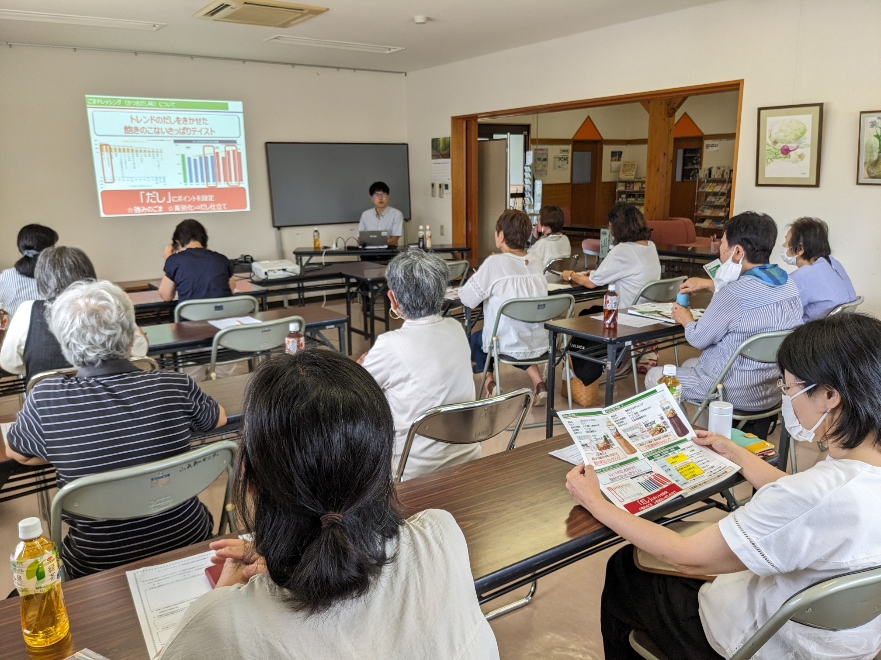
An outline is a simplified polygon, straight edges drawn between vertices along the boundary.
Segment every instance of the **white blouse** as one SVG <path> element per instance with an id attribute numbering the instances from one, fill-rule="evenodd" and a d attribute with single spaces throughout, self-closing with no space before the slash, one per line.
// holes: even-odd
<path id="1" fill-rule="evenodd" d="M 400 329 L 379 335 L 364 360 L 363 366 L 372 375 L 384 392 L 393 414 L 396 438 L 392 468 L 396 471 L 410 427 L 415 419 L 428 409 L 441 405 L 473 401 L 475 397 L 474 379 L 471 364 L 469 343 L 462 327 L 456 320 L 436 315 L 420 319 L 406 320 Z M 431 440 L 422 436 L 416 436 L 411 447 L 403 479 L 409 479 L 445 467 L 469 461 L 481 457 L 480 444 L 452 444 Z"/>
<path id="2" fill-rule="evenodd" d="M 492 341 L 492 332 L 498 312 L 504 302 L 516 298 L 533 298 L 546 296 L 548 291 L 547 282 L 541 274 L 532 272 L 527 263 L 532 258 L 516 256 L 510 253 L 490 255 L 475 273 L 458 292 L 463 305 L 473 308 L 482 303 L 484 312 L 483 351 L 489 354 Z M 548 351 L 548 334 L 540 323 L 529 323 L 504 318 L 500 321 L 497 334 L 500 353 L 520 359 L 530 359 L 538 357 Z"/>
<path id="3" fill-rule="evenodd" d="M 661 268 L 657 250 L 653 241 L 644 246 L 634 242 L 619 243 L 613 247 L 597 269 L 591 272 L 589 279 L 597 286 L 615 284 L 619 299 L 619 306 L 623 310 L 638 302 L 635 298 L 645 284 L 661 278 Z"/>
<path id="4" fill-rule="evenodd" d="M 529 249 L 527 256 L 532 267 L 534 261 L 538 263 L 539 270 L 537 272 L 544 272 L 544 267 L 553 260 L 571 256 L 571 251 L 570 242 L 568 236 L 561 234 L 549 234 L 535 242 Z M 561 277 L 548 272 L 545 276 L 548 282 L 559 282 Z"/>

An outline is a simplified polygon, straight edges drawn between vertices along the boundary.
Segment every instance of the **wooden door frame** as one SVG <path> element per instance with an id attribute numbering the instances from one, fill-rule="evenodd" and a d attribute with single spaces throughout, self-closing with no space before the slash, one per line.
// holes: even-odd
<path id="1" fill-rule="evenodd" d="M 743 96 L 744 79 L 727 81 L 629 94 L 474 113 L 451 117 L 452 221 L 452 238 L 455 245 L 465 244 L 472 247 L 472 255 L 476 254 L 477 238 L 477 123 L 479 119 L 485 119 L 571 110 L 641 102 L 649 100 L 703 95 L 734 91 L 739 92 L 731 194 L 731 207 L 733 211 L 736 185 Z"/>

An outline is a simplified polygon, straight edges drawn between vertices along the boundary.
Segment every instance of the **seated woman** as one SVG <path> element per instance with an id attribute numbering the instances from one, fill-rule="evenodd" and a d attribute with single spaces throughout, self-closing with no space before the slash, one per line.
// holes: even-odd
<path id="1" fill-rule="evenodd" d="M 613 245 L 607 256 L 596 270 L 581 274 L 570 271 L 563 271 L 562 279 L 589 288 L 614 284 L 619 297 L 619 307 L 622 311 L 639 302 L 635 298 L 644 285 L 661 278 L 661 265 L 655 245 L 650 239 L 651 232 L 641 211 L 633 204 L 617 203 L 606 215 Z M 603 373 L 603 365 L 574 358 L 572 362 L 576 376 L 586 384 L 596 382 Z M 602 306 L 593 306 L 581 311 L 580 315 L 594 315 L 602 312 Z M 652 351 L 643 355 L 640 363 L 657 362 L 657 353 Z M 571 346 L 576 349 L 584 350 L 587 344 L 576 341 Z"/>
<path id="2" fill-rule="evenodd" d="M 541 274 L 532 269 L 525 248 L 531 229 L 529 217 L 523 211 L 507 210 L 496 220 L 495 243 L 501 254 L 494 254 L 486 258 L 478 270 L 459 290 L 460 302 L 473 309 L 483 302 L 484 327 L 470 336 L 471 359 L 474 364 L 474 373 L 483 373 L 492 342 L 492 331 L 501 305 L 510 299 L 542 297 L 548 294 L 547 282 Z M 548 351 L 548 336 L 541 323 L 527 323 L 503 317 L 499 323 L 497 335 L 500 353 L 519 359 L 537 358 Z M 547 387 L 536 365 L 524 368 L 530 377 L 536 394 L 535 405 L 543 405 L 547 399 Z M 493 395 L 496 385 L 490 361 L 485 384 L 485 395 Z"/>
<path id="3" fill-rule="evenodd" d="M 194 219 L 186 219 L 179 223 L 174 230 L 171 244 L 166 246 L 164 252 L 165 263 L 163 275 L 159 288 L 159 296 L 166 301 L 172 301 L 177 296 L 179 302 L 195 299 L 207 299 L 231 296 L 235 289 L 235 282 L 232 266 L 228 258 L 221 254 L 207 249 L 208 239 L 207 233 L 203 225 Z"/>
<path id="4" fill-rule="evenodd" d="M 787 475 L 726 438 L 700 430 L 696 441 L 740 465 L 744 477 L 757 491 L 749 503 L 689 538 L 617 508 L 601 495 L 594 469 L 580 464 L 567 475 L 567 487 L 575 500 L 615 533 L 686 574 L 682 578 L 645 572 L 635 567 L 633 546 L 622 547 L 608 562 L 600 614 L 606 658 L 639 658 L 627 641 L 631 629 L 645 632 L 667 657 L 688 659 L 730 657 L 790 596 L 821 580 L 881 564 L 881 527 L 878 523 L 881 489 L 881 320 L 855 314 L 828 318 L 799 327 L 783 341 L 777 356 L 783 378 L 778 387 L 791 405 L 783 407 L 786 427 L 794 437 L 827 439 L 830 459 L 794 475 Z M 873 658 L 881 648 L 881 617 L 855 629 L 831 632 L 788 621 L 754 657 L 760 660 L 787 658 Z M 710 583 L 687 575 L 719 575 Z"/>
<path id="5" fill-rule="evenodd" d="M 193 602 L 159 657 L 165 660 L 218 657 L 267 660 L 287 658 L 373 658 L 396 659 L 427 658 L 494 659 L 499 657 L 494 636 L 477 603 L 465 540 L 453 517 L 443 510 L 425 510 L 403 521 L 395 496 L 391 468 L 395 432 L 393 418 L 381 389 L 365 370 L 339 353 L 308 349 L 293 355 L 280 355 L 264 361 L 252 375 L 245 397 L 243 434 L 234 487 L 234 506 L 254 540 L 226 539 L 210 544 L 224 568 L 214 590 Z"/>
<path id="6" fill-rule="evenodd" d="M 35 275 L 40 300 L 27 301 L 21 304 L 19 311 L 9 324 L 6 336 L 0 348 L 0 367 L 13 374 L 24 374 L 27 382 L 36 374 L 51 370 L 67 368 L 72 366 L 63 353 L 58 341 L 49 328 L 46 317 L 46 310 L 53 300 L 74 282 L 97 279 L 93 265 L 85 253 L 77 248 L 60 246 L 45 249 L 37 260 Z M 131 354 L 136 357 L 146 356 L 148 349 L 148 343 L 142 331 L 137 327 Z"/>
<path id="7" fill-rule="evenodd" d="M 799 267 L 790 276 L 798 288 L 803 308 L 803 321 L 806 322 L 825 317 L 831 310 L 840 305 L 855 300 L 857 296 L 851 281 L 840 262 L 832 256 L 828 236 L 828 225 L 818 218 L 802 217 L 793 222 L 787 232 L 781 252 L 781 258 L 786 264 Z"/>
<path id="8" fill-rule="evenodd" d="M 107 281 L 73 283 L 49 307 L 49 329 L 58 338 L 64 358 L 79 369 L 75 376 L 47 378 L 38 383 L 27 397 L 24 406 L 7 435 L 7 456 L 27 465 L 50 463 L 56 468 L 59 487 L 85 476 L 153 462 L 189 450 L 191 431 L 206 431 L 226 424 L 225 411 L 184 374 L 163 371 L 145 372 L 128 361 L 136 334 L 134 311 L 131 300 L 120 288 Z M 163 513 L 154 516 L 121 521 L 87 519 L 64 514 L 63 519 L 70 527 L 59 552 L 69 577 L 75 578 L 205 540 L 212 535 L 212 516 L 196 496 Z"/>
<path id="9" fill-rule="evenodd" d="M 13 267 L 0 272 L 0 310 L 5 310 L 11 320 L 22 303 L 31 300 L 36 300 L 40 298 L 35 279 L 35 269 L 38 255 L 45 249 L 54 246 L 58 239 L 58 234 L 50 228 L 37 224 L 29 224 L 20 229 L 17 239 L 17 247 L 22 256 Z"/>
<path id="10" fill-rule="evenodd" d="M 565 221 L 563 211 L 559 207 L 550 205 L 541 208 L 537 222 L 533 230 L 533 234 L 537 239 L 528 249 L 527 254 L 529 261 L 529 266 L 539 272 L 544 274 L 548 282 L 560 282 L 560 276 L 549 272 L 545 274 L 544 267 L 554 260 L 571 255 L 571 248 L 568 236 L 562 233 Z"/>
<path id="11" fill-rule="evenodd" d="M 448 280 L 447 264 L 437 255 L 414 249 L 400 253 L 389 263 L 386 273 L 390 311 L 405 320 L 400 329 L 379 335 L 371 349 L 359 361 L 374 378 L 386 396 L 393 414 L 396 438 L 392 466 L 396 470 L 412 422 L 425 411 L 439 405 L 472 401 L 475 394 L 468 339 L 460 323 L 451 318 L 442 318 L 440 312 Z M 411 447 L 404 475 L 406 479 L 480 457 L 480 444 L 450 444 L 416 436 Z"/>

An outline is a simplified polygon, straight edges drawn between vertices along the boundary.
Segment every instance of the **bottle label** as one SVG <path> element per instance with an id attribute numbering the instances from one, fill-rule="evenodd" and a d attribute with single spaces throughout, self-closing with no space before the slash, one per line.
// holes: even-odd
<path id="1" fill-rule="evenodd" d="M 612 296 L 605 297 L 604 306 L 605 309 L 610 309 L 617 310 L 619 306 L 619 298 L 616 296 L 612 297 Z"/>
<path id="2" fill-rule="evenodd" d="M 682 389 L 680 383 L 675 385 L 668 385 L 668 388 L 672 396 L 673 396 L 677 403 L 681 401 Z"/>
<path id="3" fill-rule="evenodd" d="M 301 350 L 305 348 L 305 338 L 301 335 L 298 337 L 287 337 L 285 341 L 285 349 L 288 354 L 294 354 Z"/>
<path id="4" fill-rule="evenodd" d="M 14 585 L 21 596 L 44 593 L 50 590 L 59 580 L 59 562 L 56 549 L 35 558 L 19 560 L 11 559 L 11 564 Z"/>

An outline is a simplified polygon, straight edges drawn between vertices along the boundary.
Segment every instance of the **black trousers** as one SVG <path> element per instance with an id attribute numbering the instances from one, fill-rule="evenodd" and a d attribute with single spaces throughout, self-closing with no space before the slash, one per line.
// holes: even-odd
<path id="1" fill-rule="evenodd" d="M 707 640 L 698 613 L 698 592 L 704 582 L 700 580 L 647 573 L 636 567 L 633 557 L 634 547 L 628 544 L 617 551 L 608 561 L 601 605 L 601 627 L 606 660 L 641 660 L 640 656 L 631 648 L 628 639 L 631 630 L 644 631 L 668 658 L 679 660 L 717 660 L 722 657 L 714 651 Z"/>
<path id="2" fill-rule="evenodd" d="M 604 371 L 604 365 L 599 363 L 589 361 L 576 358 L 572 358 L 572 366 L 575 374 L 586 386 L 598 380 L 602 375 Z M 573 339 L 569 346 L 576 350 L 585 350 L 589 345 L 596 346 L 597 344 L 579 339 Z M 604 307 L 595 305 L 581 311 L 578 316 L 602 314 Z"/>

